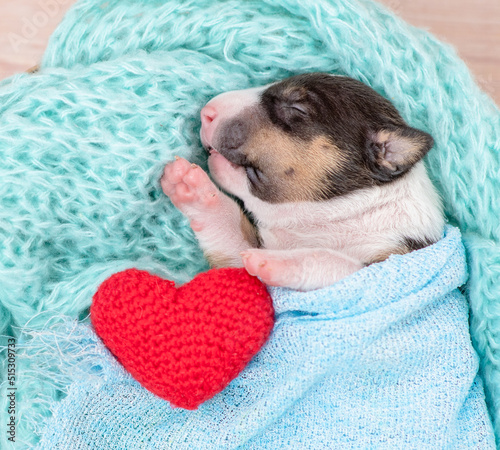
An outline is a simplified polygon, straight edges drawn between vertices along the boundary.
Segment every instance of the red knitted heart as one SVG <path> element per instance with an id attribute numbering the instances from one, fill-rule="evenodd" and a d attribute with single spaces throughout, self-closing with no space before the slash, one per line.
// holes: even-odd
<path id="1" fill-rule="evenodd" d="M 212 269 L 200 274 L 190 282 L 178 288 L 172 282 L 139 270 L 133 269 L 115 274 L 105 281 L 94 296 L 91 308 L 91 319 L 97 333 L 126 369 L 147 389 L 177 406 L 188 409 L 195 409 L 202 403 L 221 391 L 239 374 L 268 338 L 274 323 L 272 301 L 264 285 L 244 269 Z"/>

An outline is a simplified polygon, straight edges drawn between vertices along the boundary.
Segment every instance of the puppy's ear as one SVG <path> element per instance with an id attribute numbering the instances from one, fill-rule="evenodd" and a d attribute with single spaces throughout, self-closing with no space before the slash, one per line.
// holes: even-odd
<path id="1" fill-rule="evenodd" d="M 367 146 L 367 157 L 372 176 L 377 180 L 383 182 L 387 182 L 392 180 L 405 173 L 427 153 L 431 149 L 434 144 L 433 138 L 428 133 L 409 127 L 391 127 L 368 133 Z"/>

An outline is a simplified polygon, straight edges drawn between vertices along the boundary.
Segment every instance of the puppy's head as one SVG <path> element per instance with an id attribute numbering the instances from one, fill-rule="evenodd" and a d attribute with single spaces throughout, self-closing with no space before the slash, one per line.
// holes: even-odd
<path id="1" fill-rule="evenodd" d="M 224 93 L 211 100 L 202 110 L 201 141 L 210 153 L 209 166 L 214 179 L 227 191 L 243 199 L 249 194 L 269 203 L 327 200 L 356 190 L 390 182 L 403 175 L 430 150 L 433 144 L 431 135 L 408 126 L 391 103 L 364 84 L 350 78 L 317 73 L 294 76 L 266 87 Z"/>

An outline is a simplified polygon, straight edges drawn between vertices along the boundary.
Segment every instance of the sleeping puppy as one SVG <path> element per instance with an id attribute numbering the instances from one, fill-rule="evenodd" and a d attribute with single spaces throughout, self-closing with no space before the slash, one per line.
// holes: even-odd
<path id="1" fill-rule="evenodd" d="M 166 165 L 161 182 L 164 192 L 187 217 L 210 263 L 215 267 L 243 267 L 269 285 L 309 290 L 327 286 L 370 264 L 382 261 L 392 254 L 404 254 L 435 242 L 442 237 L 444 222 L 440 199 L 429 179 L 421 159 L 434 144 L 429 134 L 408 126 L 391 103 L 364 84 L 350 78 L 319 73 L 313 73 L 293 77 L 264 87 L 224 93 L 211 100 L 201 111 L 201 142 L 209 153 L 208 164 L 216 186 L 201 168 L 179 158 Z M 239 204 L 223 191 L 239 199 Z"/>

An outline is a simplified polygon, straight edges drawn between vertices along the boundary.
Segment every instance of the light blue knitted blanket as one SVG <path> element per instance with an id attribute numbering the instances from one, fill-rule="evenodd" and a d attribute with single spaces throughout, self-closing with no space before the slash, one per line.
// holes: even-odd
<path id="1" fill-rule="evenodd" d="M 467 302 L 457 288 L 467 281 L 467 272 L 464 250 L 457 228 L 448 228 L 445 237 L 435 245 L 405 256 L 393 256 L 383 263 L 372 265 L 330 287 L 305 293 L 279 288 L 271 288 L 276 314 L 276 323 L 269 341 L 241 374 L 222 392 L 193 411 L 170 407 L 168 403 L 149 393 L 125 373 L 88 326 L 66 323 L 36 337 L 32 343 L 37 349 L 37 359 L 58 364 L 64 376 L 72 379 L 66 398 L 55 407 L 38 449 L 215 449 L 270 449 L 381 448 L 450 449 L 495 448 L 493 433 L 486 408 L 482 383 L 478 375 L 478 359 L 470 341 Z"/>
<path id="2" fill-rule="evenodd" d="M 60 400 L 75 390 L 72 375 L 61 371 L 65 362 L 38 358 L 42 353 L 36 336 L 65 338 L 49 326 L 58 314 L 85 320 L 93 293 L 108 275 L 133 266 L 182 282 L 208 267 L 186 221 L 163 195 L 158 181 L 165 163 L 177 154 L 204 165 L 199 137 L 199 110 L 211 97 L 223 91 L 261 85 L 306 71 L 323 71 L 348 75 L 367 83 L 393 102 L 410 124 L 431 133 L 437 143 L 425 160 L 432 178 L 443 197 L 448 221 L 460 228 L 466 248 L 470 277 L 465 290 L 471 309 L 471 328 L 495 428 L 500 435 L 500 273 L 500 115 L 497 107 L 477 87 L 467 69 L 454 52 L 424 32 L 412 28 L 371 0 L 118 0 L 79 0 L 53 35 L 38 75 L 22 74 L 0 83 L 0 334 L 34 338 L 18 340 L 16 375 L 16 447 L 36 441 L 43 431 L 40 427 Z M 9 423 L 5 382 L 0 393 L 0 423 Z M 9 448 L 5 432 L 0 432 L 0 448 Z M 76 345 L 73 353 L 84 356 L 87 347 Z M 7 369 L 3 364 L 0 375 L 4 380 Z M 346 437 L 353 430 L 345 426 Z M 71 372 L 79 371 L 76 362 Z"/>

